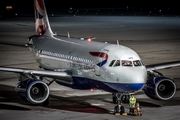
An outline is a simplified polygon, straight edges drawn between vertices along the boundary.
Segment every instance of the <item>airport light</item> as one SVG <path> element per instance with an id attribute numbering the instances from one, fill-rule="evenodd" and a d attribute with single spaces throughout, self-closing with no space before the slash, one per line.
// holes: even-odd
<path id="1" fill-rule="evenodd" d="M 11 6 L 6 6 L 7 11 L 8 10 L 13 9 L 13 7 Z"/>
<path id="2" fill-rule="evenodd" d="M 92 92 L 95 90 L 92 88 L 89 90 Z"/>
<path id="3" fill-rule="evenodd" d="M 87 39 L 89 43 L 90 42 L 93 40 L 90 38 Z"/>

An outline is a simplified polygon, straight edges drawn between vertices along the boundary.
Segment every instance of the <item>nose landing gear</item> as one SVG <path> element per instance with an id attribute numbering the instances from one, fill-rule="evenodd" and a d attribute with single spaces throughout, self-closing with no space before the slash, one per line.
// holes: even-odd
<path id="1" fill-rule="evenodd" d="M 141 108 L 139 104 L 139 102 L 134 103 L 134 105 L 132 108 L 132 93 L 130 97 L 130 94 L 120 93 L 113 93 L 112 95 L 113 103 L 117 104 L 114 108 L 114 114 L 117 115 L 129 115 L 138 116 L 142 116 Z M 125 112 L 125 108 L 122 104 L 122 103 L 126 103 L 130 104 L 130 112 L 128 113 Z M 131 96 L 131 100 L 130 98 Z"/>
<path id="2" fill-rule="evenodd" d="M 128 115 L 125 113 L 125 109 L 123 105 L 121 104 L 124 103 L 128 103 L 129 101 L 129 96 L 121 93 L 113 93 L 112 95 L 113 103 L 117 104 L 114 108 L 114 114 L 116 115 L 120 114 L 121 115 Z"/>

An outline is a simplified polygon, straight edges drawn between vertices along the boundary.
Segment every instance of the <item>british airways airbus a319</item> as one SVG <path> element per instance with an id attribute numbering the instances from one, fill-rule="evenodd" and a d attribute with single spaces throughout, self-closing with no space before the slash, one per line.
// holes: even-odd
<path id="1" fill-rule="evenodd" d="M 176 91 L 176 86 L 174 82 L 170 79 L 165 77 L 160 73 L 156 72 L 157 69 L 162 69 L 176 66 L 180 65 L 180 61 L 165 63 L 159 65 L 155 65 L 145 66 L 142 61 L 138 54 L 133 50 L 125 46 L 118 44 L 112 44 L 94 41 L 91 41 L 91 39 L 79 39 L 68 36 L 61 36 L 53 33 L 51 29 L 46 10 L 44 0 L 34 0 L 35 14 L 35 35 L 29 37 L 28 44 L 27 42 L 26 47 L 29 47 L 39 65 L 42 70 L 32 70 L 20 68 L 0 67 L 0 71 L 12 72 L 20 74 L 19 82 L 16 88 L 17 93 L 23 100 L 28 102 L 32 104 L 48 104 L 48 100 L 50 92 L 49 87 L 51 84 L 53 82 L 76 89 L 100 89 L 109 92 L 113 94 L 113 102 L 116 103 L 121 97 L 126 98 L 122 100 L 127 103 L 130 93 L 139 91 L 143 90 L 145 94 L 149 97 L 153 99 L 160 100 L 169 100 L 175 95 Z M 48 83 L 44 82 L 43 80 L 46 76 L 53 79 Z"/>

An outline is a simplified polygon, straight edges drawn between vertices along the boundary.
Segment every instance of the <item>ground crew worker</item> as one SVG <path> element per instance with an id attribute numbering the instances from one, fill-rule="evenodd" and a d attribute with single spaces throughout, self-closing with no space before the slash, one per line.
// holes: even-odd
<path id="1" fill-rule="evenodd" d="M 134 113 L 134 109 L 136 104 L 136 98 L 132 95 L 134 94 L 131 94 L 129 100 L 130 110 L 130 114 L 133 114 Z"/>

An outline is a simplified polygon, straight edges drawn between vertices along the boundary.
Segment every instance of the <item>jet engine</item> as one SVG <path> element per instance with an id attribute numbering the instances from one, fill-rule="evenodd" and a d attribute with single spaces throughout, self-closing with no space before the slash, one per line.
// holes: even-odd
<path id="1" fill-rule="evenodd" d="M 44 82 L 40 80 L 33 79 L 29 79 L 24 81 L 19 82 L 16 88 L 16 90 L 21 99 L 32 104 L 38 104 L 46 102 L 47 99 L 48 101 L 49 93 L 49 89 L 48 85 Z"/>
<path id="2" fill-rule="evenodd" d="M 160 100 L 168 100 L 170 99 L 175 95 L 176 91 L 176 86 L 173 80 L 170 79 L 163 76 L 159 77 L 151 77 L 148 79 L 146 84 L 144 88 L 143 89 L 146 95 L 151 98 L 153 99 Z"/>

